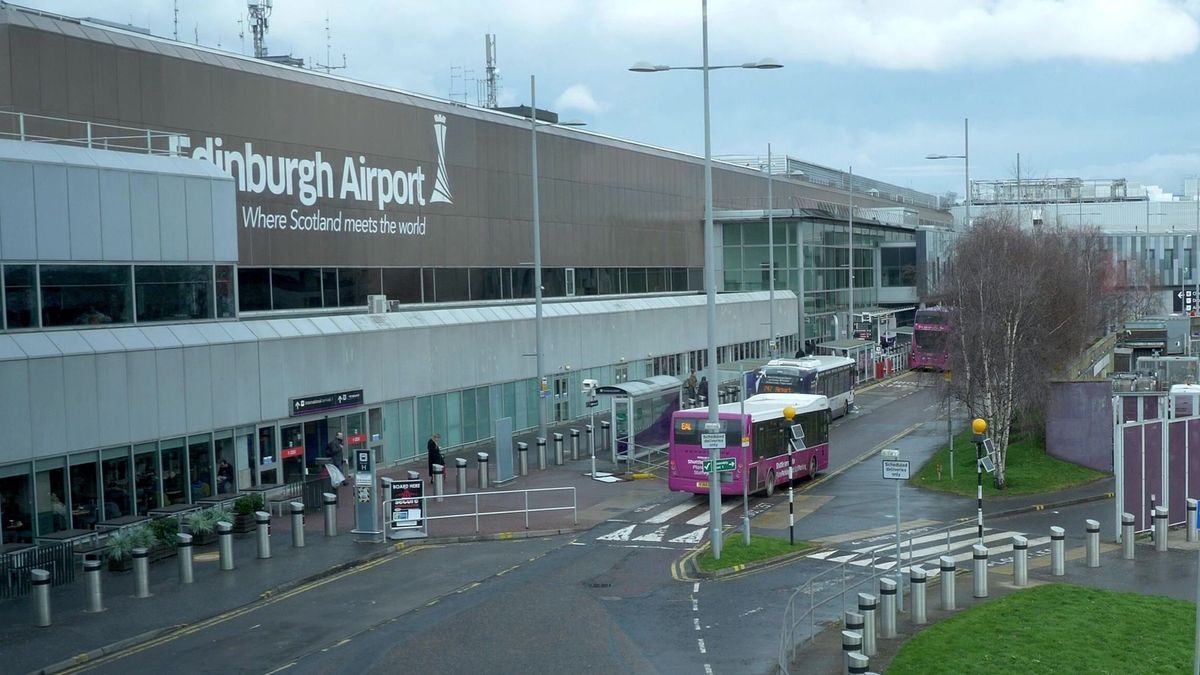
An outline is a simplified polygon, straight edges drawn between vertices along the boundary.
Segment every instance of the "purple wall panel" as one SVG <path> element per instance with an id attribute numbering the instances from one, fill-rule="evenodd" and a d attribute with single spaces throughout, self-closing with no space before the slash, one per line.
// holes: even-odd
<path id="1" fill-rule="evenodd" d="M 1157 419 L 1159 416 L 1159 402 L 1157 394 L 1142 396 L 1143 410 L 1143 419 L 1149 420 L 1152 419 Z"/>
<path id="2" fill-rule="evenodd" d="M 1169 511 L 1169 523 L 1185 522 L 1186 518 L 1186 474 L 1185 470 L 1187 459 L 1185 448 L 1186 421 L 1169 422 L 1168 435 L 1168 445 Z"/>
<path id="3" fill-rule="evenodd" d="M 1122 422 L 1133 421 L 1137 421 L 1138 417 L 1139 401 L 1137 396 L 1122 396 L 1121 399 Z"/>
<path id="4" fill-rule="evenodd" d="M 1048 455 L 1104 472 L 1113 472 L 1112 425 L 1112 391 L 1109 382 L 1069 382 L 1052 384 L 1046 415 L 1046 447 Z"/>
<path id="5" fill-rule="evenodd" d="M 1187 464 L 1188 472 L 1187 481 L 1188 489 L 1186 497 L 1200 498 L 1200 419 L 1193 419 L 1186 422 L 1187 427 L 1188 453 Z"/>
<path id="6" fill-rule="evenodd" d="M 1125 512 L 1135 515 L 1135 529 L 1140 531 L 1149 527 L 1146 511 L 1143 507 L 1142 484 L 1142 459 L 1141 426 L 1133 426 L 1122 429 L 1124 443 L 1123 472 L 1124 479 L 1123 500 Z"/>
<path id="7" fill-rule="evenodd" d="M 1163 493 L 1162 436 L 1161 421 L 1144 424 L 1143 446 L 1145 450 L 1143 457 L 1144 495 L 1145 504 L 1143 511 L 1149 511 L 1152 501 L 1155 506 L 1163 505 Z"/>

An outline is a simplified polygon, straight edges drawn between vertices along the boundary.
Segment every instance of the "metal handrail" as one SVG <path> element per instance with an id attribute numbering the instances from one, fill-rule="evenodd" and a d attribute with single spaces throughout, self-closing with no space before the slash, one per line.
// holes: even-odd
<path id="1" fill-rule="evenodd" d="M 11 124 L 0 124 L 0 138 L 12 138 L 25 142 L 40 142 L 70 145 L 98 149 L 125 151 L 156 155 L 178 156 L 184 154 L 186 135 L 149 129 L 10 111 L 0 111 L 0 122 L 7 121 Z M 67 125 L 58 134 L 53 125 Z"/>
<path id="2" fill-rule="evenodd" d="M 572 486 L 565 487 L 537 488 L 518 490 L 497 491 L 436 495 L 424 495 L 418 498 L 422 503 L 423 521 L 471 517 L 475 518 L 475 530 L 477 534 L 480 530 L 479 518 L 483 516 L 508 515 L 520 513 L 525 514 L 525 528 L 529 529 L 529 513 L 572 510 L 573 514 L 573 524 L 578 526 L 577 499 L 576 488 Z M 474 512 L 470 513 L 438 515 L 429 515 L 428 510 L 429 500 L 441 500 L 455 498 L 474 498 Z M 509 494 L 520 494 L 524 496 L 524 508 L 515 510 L 479 511 L 479 496 L 489 497 Z M 570 491 L 572 503 L 568 506 L 529 508 L 529 494 L 537 492 L 555 492 Z M 415 498 L 383 499 L 383 504 L 386 526 L 387 522 L 386 514 L 390 513 L 390 504 L 399 501 L 411 501 Z"/>

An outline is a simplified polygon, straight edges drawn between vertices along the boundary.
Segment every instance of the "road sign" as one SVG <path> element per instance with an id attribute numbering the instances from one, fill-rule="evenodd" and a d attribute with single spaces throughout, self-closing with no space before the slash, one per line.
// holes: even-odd
<path id="1" fill-rule="evenodd" d="M 910 462 L 907 460 L 891 460 L 885 459 L 882 464 L 883 470 L 883 478 L 887 479 L 902 480 L 908 480 L 910 477 Z"/>
<path id="2" fill-rule="evenodd" d="M 598 399 L 591 399 L 586 402 L 586 407 L 594 407 L 598 406 L 599 402 Z"/>
<path id="3" fill-rule="evenodd" d="M 716 472 L 730 472 L 735 470 L 737 465 L 736 457 L 720 458 L 716 460 Z M 713 460 L 703 460 L 703 472 L 707 474 L 712 472 Z"/>
<path id="4" fill-rule="evenodd" d="M 1183 287 L 1174 294 L 1173 301 L 1173 309 L 1177 312 L 1191 312 L 1200 309 L 1200 299 L 1196 295 L 1196 290 L 1192 287 Z"/>
<path id="5" fill-rule="evenodd" d="M 701 436 L 702 443 L 701 444 L 703 449 L 722 449 L 726 447 L 725 433 L 702 433 Z"/>

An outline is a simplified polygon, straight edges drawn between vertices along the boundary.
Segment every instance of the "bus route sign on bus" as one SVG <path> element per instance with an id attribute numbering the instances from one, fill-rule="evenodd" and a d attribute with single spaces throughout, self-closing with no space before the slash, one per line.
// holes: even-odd
<path id="1" fill-rule="evenodd" d="M 701 445 L 702 449 L 722 449 L 726 447 L 725 443 L 726 441 L 724 433 L 701 433 Z"/>
<path id="2" fill-rule="evenodd" d="M 730 472 L 736 469 L 737 462 L 734 456 L 729 458 L 720 458 L 716 460 L 716 472 Z M 713 460 L 703 460 L 703 473 L 712 473 Z"/>

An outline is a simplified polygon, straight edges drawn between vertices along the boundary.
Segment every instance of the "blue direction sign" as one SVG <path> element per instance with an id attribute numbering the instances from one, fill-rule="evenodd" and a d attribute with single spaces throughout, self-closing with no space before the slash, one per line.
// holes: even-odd
<path id="1" fill-rule="evenodd" d="M 734 456 L 729 458 L 720 458 L 716 460 L 716 472 L 730 472 L 735 470 L 738 462 Z M 713 471 L 712 466 L 713 460 L 703 460 L 703 473 L 710 473 Z"/>

